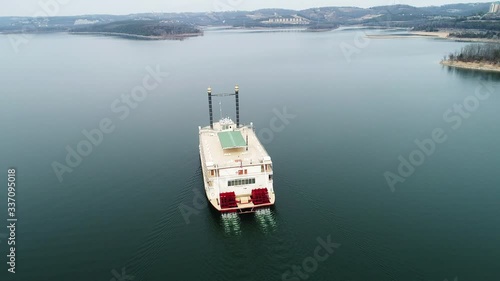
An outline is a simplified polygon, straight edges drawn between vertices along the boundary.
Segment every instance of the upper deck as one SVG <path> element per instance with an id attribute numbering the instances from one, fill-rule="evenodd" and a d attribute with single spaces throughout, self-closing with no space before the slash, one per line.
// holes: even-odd
<path id="1" fill-rule="evenodd" d="M 239 128 L 231 121 L 227 119 L 213 124 L 213 129 L 209 127 L 199 128 L 201 154 L 203 154 L 202 159 L 206 162 L 202 164 L 209 168 L 217 166 L 220 169 L 237 167 L 255 165 L 259 165 L 264 163 L 271 164 L 271 159 L 266 151 L 258 139 L 252 127 L 253 126 L 243 126 Z"/>

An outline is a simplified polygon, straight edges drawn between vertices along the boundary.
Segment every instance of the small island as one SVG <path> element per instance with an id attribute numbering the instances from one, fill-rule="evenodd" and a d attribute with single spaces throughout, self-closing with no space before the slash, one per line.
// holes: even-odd
<path id="1" fill-rule="evenodd" d="M 154 20 L 129 20 L 125 21 L 119 21 L 110 23 L 102 24 L 88 25 L 71 29 L 69 32 L 73 34 L 96 34 L 110 36 L 115 36 L 133 39 L 146 40 L 159 40 L 174 39 L 181 40 L 190 37 L 200 36 L 204 33 L 194 26 L 186 24 L 172 23 L 166 21 Z"/>
<path id="2" fill-rule="evenodd" d="M 339 28 L 339 24 L 333 23 L 322 23 L 324 24 L 319 24 L 309 25 L 306 30 L 306 31 L 313 32 L 320 32 L 331 31 Z"/>
<path id="3" fill-rule="evenodd" d="M 462 48 L 461 52 L 451 53 L 441 61 L 441 64 L 450 67 L 474 70 L 496 72 L 500 72 L 500 44 L 490 43 L 485 44 L 474 44 L 468 45 Z"/>

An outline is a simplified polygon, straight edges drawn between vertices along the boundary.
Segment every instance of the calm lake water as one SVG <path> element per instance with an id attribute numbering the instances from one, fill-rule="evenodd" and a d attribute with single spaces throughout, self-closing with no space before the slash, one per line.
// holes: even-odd
<path id="1" fill-rule="evenodd" d="M 345 281 L 388 280 L 499 280 L 500 232 L 500 164 L 500 78 L 494 75 L 446 69 L 438 63 L 445 55 L 460 48 L 465 44 L 428 38 L 363 39 L 359 30 L 342 30 L 324 33 L 211 30 L 205 36 L 182 41 L 138 41 L 115 38 L 59 34 L 37 35 L 15 53 L 5 35 L 0 36 L 0 119 L 1 215 L 0 234 L 6 234 L 7 167 L 17 167 L 17 225 L 16 274 L 7 274 L 7 240 L 0 236 L 1 280 L 101 281 L 138 280 L 333 280 Z M 208 124 L 206 89 L 209 85 L 217 92 L 232 92 L 235 83 L 240 86 L 242 122 L 253 122 L 274 162 L 277 205 L 268 212 L 227 219 L 204 207 L 203 187 L 198 152 L 198 126 Z M 86 138 L 81 132 L 95 130 L 106 117 L 115 131 L 103 135 L 102 141 L 59 181 L 51 165 L 56 162 L 66 165 L 67 146 L 74 150 Z M 149 75 L 147 67 L 162 72 L 158 83 L 138 103 L 121 101 Z M 427 146 L 428 151 L 420 152 L 416 142 L 432 138 L 435 129 L 443 142 Z M 411 176 L 399 173 L 400 157 L 417 163 Z M 321 261 L 314 255 L 322 240 L 338 243 L 332 254 L 320 247 Z M 400 178 L 392 191 L 384 175 L 387 171 Z M 222 100 L 223 114 L 232 114 L 233 99 Z M 183 216 L 181 210 L 191 210 L 190 216 Z M 457 106 L 466 102 L 461 114 Z M 386 33 L 372 29 L 369 34 Z M 219 118 L 218 99 L 215 112 Z"/>

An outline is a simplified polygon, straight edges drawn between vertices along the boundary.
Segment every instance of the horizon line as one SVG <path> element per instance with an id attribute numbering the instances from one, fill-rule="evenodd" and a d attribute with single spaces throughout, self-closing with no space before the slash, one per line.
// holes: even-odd
<path id="1" fill-rule="evenodd" d="M 97 16 L 129 16 L 141 14 L 211 14 L 216 13 L 239 12 L 254 12 L 262 10 L 286 10 L 299 12 L 313 9 L 330 8 L 354 8 L 367 10 L 380 7 L 404 6 L 418 8 L 441 7 L 453 5 L 489 4 L 498 3 L 494 1 L 492 2 L 476 2 L 460 3 L 437 5 L 416 6 L 405 4 L 393 4 L 387 5 L 373 6 L 365 8 L 356 6 L 325 6 L 313 7 L 305 9 L 272 8 L 265 8 L 250 10 L 235 10 L 213 11 L 206 11 L 172 12 L 137 12 L 125 14 L 98 13 L 90 14 L 76 14 L 56 16 L 39 17 L 29 16 L 10 15 L 0 16 L 0 18 L 47 18 L 70 17 Z"/>

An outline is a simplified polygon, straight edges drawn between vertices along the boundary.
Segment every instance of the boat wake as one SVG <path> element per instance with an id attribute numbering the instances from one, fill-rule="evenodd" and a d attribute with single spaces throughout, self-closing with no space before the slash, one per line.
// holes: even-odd
<path id="1" fill-rule="evenodd" d="M 272 211 L 268 208 L 263 208 L 265 209 L 260 209 L 255 212 L 255 218 L 261 229 L 264 233 L 271 233 L 275 231 L 276 231 L 277 227 L 276 219 Z"/>
<path id="2" fill-rule="evenodd" d="M 221 218 L 225 233 L 232 236 L 237 236 L 241 235 L 241 222 L 240 218 L 237 213 L 222 213 Z"/>

